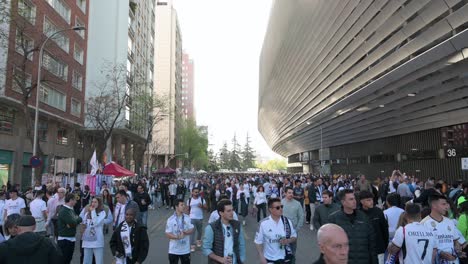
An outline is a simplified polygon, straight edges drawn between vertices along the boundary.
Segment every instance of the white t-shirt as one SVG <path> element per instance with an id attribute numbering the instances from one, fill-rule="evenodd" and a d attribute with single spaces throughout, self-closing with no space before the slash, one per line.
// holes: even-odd
<path id="1" fill-rule="evenodd" d="M 398 207 L 394 206 L 384 210 L 385 219 L 386 218 L 388 223 L 389 235 L 391 239 L 393 237 L 397 227 L 400 216 L 404 211 L 404 210 Z"/>
<path id="2" fill-rule="evenodd" d="M 280 239 L 286 237 L 285 227 L 281 219 L 277 222 L 272 219 L 270 215 L 261 221 L 257 232 L 255 238 L 255 244 L 263 245 L 263 254 L 266 259 L 274 261 L 286 258 L 285 257 L 285 253 L 284 246 L 281 250 Z M 288 219 L 291 230 L 291 237 L 297 237 L 297 234 L 291 221 Z"/>
<path id="3" fill-rule="evenodd" d="M 184 214 L 178 218 L 176 214 L 173 214 L 167 221 L 165 232 L 170 234 L 177 235 L 181 234 L 183 231 L 187 231 L 194 228 L 194 227 L 191 223 L 189 215 Z M 169 249 L 168 253 L 170 254 L 181 255 L 190 254 L 190 236 L 186 235 L 183 239 L 177 240 L 171 239 L 169 243 Z"/>
<path id="4" fill-rule="evenodd" d="M 429 215 L 420 222 L 432 231 L 437 240 L 437 248 L 439 252 L 441 251 L 446 252 L 450 254 L 455 254 L 454 241 L 460 240 L 459 232 L 456 231 L 456 227 L 453 222 L 449 218 L 443 217 L 443 221 L 439 222 L 435 220 Z M 458 257 L 457 260 L 446 262 L 449 264 L 458 264 L 459 262 Z"/>
<path id="5" fill-rule="evenodd" d="M 199 204 L 205 205 L 207 203 L 200 197 L 196 198 L 198 199 L 192 198 L 190 198 L 187 202 L 187 206 L 190 206 L 190 218 L 193 219 L 203 219 L 203 210 L 200 206 L 199 208 Z"/>
<path id="6" fill-rule="evenodd" d="M 31 214 L 34 218 L 39 219 L 44 219 L 44 216 L 43 211 L 47 211 L 47 207 L 45 201 L 44 201 L 41 199 L 34 199 L 30 204 L 30 208 Z"/>
<path id="7" fill-rule="evenodd" d="M 209 218 L 208 223 L 210 224 L 214 222 L 220 218 L 220 216 L 217 210 L 216 210 L 212 212 Z M 237 212 L 233 212 L 233 219 L 238 221 L 238 215 L 235 213 Z"/>
<path id="8" fill-rule="evenodd" d="M 4 210 L 6 210 L 8 216 L 12 214 L 20 214 L 21 210 L 22 209 L 26 207 L 24 199 L 20 197 L 16 197 L 18 198 L 15 200 L 10 199 L 6 201 L 5 205 Z"/>
<path id="9" fill-rule="evenodd" d="M 400 227 L 396 230 L 395 235 L 392 241 L 393 244 L 400 248 L 403 246 L 403 240 L 405 241 L 406 251 L 406 255 L 403 259 L 403 254 L 400 250 L 400 263 L 411 263 L 432 264 L 432 257 L 433 249 L 437 248 L 437 241 L 431 229 L 427 228 L 427 227 L 420 223 L 415 222 L 405 225 L 405 233 L 403 236 L 403 227 Z"/>
<path id="10" fill-rule="evenodd" d="M 227 256 L 234 253 L 233 248 L 234 244 L 233 237 L 233 229 L 231 225 L 228 225 L 222 224 L 224 239 L 224 256 Z"/>

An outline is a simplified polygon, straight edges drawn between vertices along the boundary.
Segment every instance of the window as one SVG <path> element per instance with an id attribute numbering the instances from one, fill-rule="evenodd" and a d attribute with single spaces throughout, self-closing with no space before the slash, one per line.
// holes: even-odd
<path id="1" fill-rule="evenodd" d="M 83 13 L 86 13 L 86 0 L 77 0 L 76 3 L 77 6 L 81 9 Z"/>
<path id="2" fill-rule="evenodd" d="M 72 99 L 71 102 L 71 114 L 76 115 L 74 116 L 80 117 L 81 115 L 81 102 L 75 99 Z"/>
<path id="3" fill-rule="evenodd" d="M 31 62 L 33 58 L 33 54 L 32 50 L 34 49 L 34 41 L 23 33 L 23 34 L 18 31 L 16 33 L 16 39 L 15 48 L 16 52 L 24 56 L 25 53 L 27 53 L 27 57 Z"/>
<path id="4" fill-rule="evenodd" d="M 38 126 L 38 138 L 40 141 L 47 142 L 47 141 L 48 123 L 45 121 L 39 121 Z"/>
<path id="5" fill-rule="evenodd" d="M 130 120 L 130 108 L 127 104 L 125 107 L 125 120 L 128 121 Z"/>
<path id="6" fill-rule="evenodd" d="M 53 41 L 63 50 L 67 53 L 69 52 L 69 39 L 65 32 L 62 32 L 52 38 Z M 50 21 L 47 17 L 45 17 L 44 22 L 43 31 L 45 35 L 50 36 L 56 32 L 60 30 L 57 26 Z"/>
<path id="7" fill-rule="evenodd" d="M 74 59 L 80 63 L 81 64 L 83 64 L 83 56 L 84 58 L 83 52 L 84 54 L 83 49 L 81 49 L 75 42 L 74 51 Z"/>
<path id="8" fill-rule="evenodd" d="M 41 85 L 40 96 L 40 101 L 51 106 L 66 112 L 66 96 L 62 93 L 45 85 Z"/>
<path id="9" fill-rule="evenodd" d="M 66 81 L 67 81 L 68 73 L 68 66 L 64 63 L 54 58 L 49 54 L 45 53 L 43 57 L 43 67 L 51 73 L 60 78 Z"/>
<path id="10" fill-rule="evenodd" d="M 58 128 L 57 133 L 57 139 L 56 144 L 61 145 L 67 145 L 68 143 L 67 130 L 64 128 Z"/>
<path id="11" fill-rule="evenodd" d="M 18 14 L 25 18 L 28 21 L 32 24 L 34 25 L 35 24 L 36 8 L 30 1 L 31 0 L 19 0 L 18 3 Z"/>
<path id="12" fill-rule="evenodd" d="M 12 90 L 20 93 L 23 94 L 23 90 L 22 87 L 26 89 L 30 88 L 32 84 L 32 76 L 29 74 L 23 72 L 20 68 L 16 68 L 14 71 L 14 75 L 12 81 Z"/>
<path id="13" fill-rule="evenodd" d="M 6 107 L 0 107 L 0 132 L 4 132 L 11 133 L 13 132 L 13 125 L 15 117 L 14 110 Z"/>
<path id="14" fill-rule="evenodd" d="M 79 17 L 76 17 L 75 22 L 75 26 L 78 27 L 84 27 L 85 25 L 82 21 L 77 18 Z M 75 32 L 84 39 L 85 37 L 85 30 L 76 30 Z"/>
<path id="15" fill-rule="evenodd" d="M 71 12 L 69 7 L 65 4 L 63 0 L 47 0 L 47 1 L 57 12 L 66 22 L 70 24 Z"/>
<path id="16" fill-rule="evenodd" d="M 83 78 L 81 74 L 75 71 L 73 71 L 72 84 L 72 86 L 78 90 L 82 91 L 83 79 Z"/>

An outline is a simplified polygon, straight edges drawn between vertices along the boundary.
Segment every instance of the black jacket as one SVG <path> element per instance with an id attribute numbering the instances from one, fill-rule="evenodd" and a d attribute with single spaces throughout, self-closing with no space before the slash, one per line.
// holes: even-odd
<path id="1" fill-rule="evenodd" d="M 308 197 L 311 204 L 315 203 L 316 201 L 317 203 L 316 191 L 315 184 L 312 183 L 308 188 Z"/>
<path id="2" fill-rule="evenodd" d="M 314 216 L 312 220 L 314 228 L 317 230 L 323 225 L 328 223 L 329 217 L 331 214 L 335 212 L 340 210 L 340 206 L 336 203 L 333 203 L 329 205 L 322 204 L 318 206 L 315 210 L 315 212 Z"/>
<path id="3" fill-rule="evenodd" d="M 383 254 L 387 248 L 389 238 L 388 223 L 381 209 L 376 207 L 374 207 L 367 210 L 361 209 L 367 216 L 373 227 L 375 233 L 376 239 L 376 246 L 375 246 L 377 254 Z"/>
<path id="4" fill-rule="evenodd" d="M 27 264 L 31 263 L 38 264 L 56 264 L 60 263 L 60 253 L 50 240 L 36 233 L 28 232 L 17 236 L 14 238 L 0 244 L 0 263 L 5 264 Z"/>
<path id="5" fill-rule="evenodd" d="M 132 259 L 127 258 L 127 263 L 132 264 L 136 262 L 141 263 L 146 259 L 148 253 L 149 247 L 149 241 L 146 227 L 134 222 L 130 235 L 130 241 L 132 248 Z M 115 230 L 113 234 L 109 243 L 113 257 L 117 255 L 117 251 L 119 254 L 125 254 L 123 243 L 121 238 L 121 234 L 122 222 Z"/>
<path id="6" fill-rule="evenodd" d="M 359 264 L 377 264 L 378 262 L 375 246 L 375 236 L 373 228 L 365 214 L 357 209 L 352 215 L 347 215 L 341 210 L 330 215 L 329 219 L 329 223 L 333 223 L 338 225 L 344 229 L 349 239 L 349 248 L 348 263 Z"/>
<path id="7" fill-rule="evenodd" d="M 134 196 L 134 201 L 138 204 L 139 210 L 140 212 L 144 212 L 148 211 L 148 207 L 151 203 L 151 199 L 148 193 L 146 192 L 140 193 L 136 192 Z M 142 204 L 142 200 L 146 201 L 145 202 L 145 204 Z"/>
<path id="8" fill-rule="evenodd" d="M 315 264 L 326 264 L 324 258 L 323 259 L 323 254 L 320 254 L 320 255 L 319 259 L 312 263 Z"/>

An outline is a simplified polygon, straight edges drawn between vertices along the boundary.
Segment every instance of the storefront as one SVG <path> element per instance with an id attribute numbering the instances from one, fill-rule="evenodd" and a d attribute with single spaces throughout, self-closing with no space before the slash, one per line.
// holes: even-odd
<path id="1" fill-rule="evenodd" d="M 12 151 L 2 150 L 0 150 L 0 186 L 5 185 L 6 185 L 11 176 L 12 167 L 13 153 Z"/>

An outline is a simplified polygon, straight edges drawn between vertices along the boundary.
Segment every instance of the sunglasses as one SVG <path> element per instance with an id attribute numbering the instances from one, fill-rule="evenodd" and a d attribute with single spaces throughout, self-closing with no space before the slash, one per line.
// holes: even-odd
<path id="1" fill-rule="evenodd" d="M 228 237 L 232 236 L 231 235 L 231 227 L 229 226 L 227 226 L 226 229 L 227 230 L 225 235 Z"/>
<path id="2" fill-rule="evenodd" d="M 283 209 L 283 205 L 279 206 L 273 207 L 270 208 L 278 210 Z"/>

